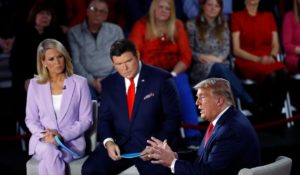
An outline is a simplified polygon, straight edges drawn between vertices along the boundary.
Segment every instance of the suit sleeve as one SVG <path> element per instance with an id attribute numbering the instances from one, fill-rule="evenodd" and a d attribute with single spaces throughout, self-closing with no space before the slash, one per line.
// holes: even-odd
<path id="1" fill-rule="evenodd" d="M 39 112 L 36 93 L 37 88 L 36 84 L 35 79 L 31 79 L 30 82 L 28 89 L 27 95 L 26 110 L 26 115 L 25 122 L 32 135 L 36 136 L 39 138 L 43 137 L 42 136 L 41 134 L 45 129 L 41 123 L 38 111 Z"/>
<path id="2" fill-rule="evenodd" d="M 176 161 L 175 166 L 175 174 L 186 175 L 194 175 L 198 174 L 205 175 L 211 175 L 222 174 L 222 172 L 228 171 L 227 169 L 232 162 L 239 160 L 239 156 L 242 155 L 243 149 L 248 146 L 248 143 L 245 143 L 244 139 L 240 137 L 238 133 L 231 128 L 225 131 L 227 132 L 223 132 L 221 137 L 217 136 L 213 143 L 210 144 L 206 150 L 204 150 L 207 157 L 203 156 L 201 160 L 194 163 L 189 162 L 180 160 Z M 204 148 L 199 148 L 202 149 Z"/>
<path id="3" fill-rule="evenodd" d="M 109 138 L 114 138 L 111 124 L 113 119 L 112 115 L 110 110 L 111 110 L 109 106 L 110 102 L 110 98 L 111 98 L 108 93 L 108 90 L 105 89 L 108 87 L 105 83 L 102 83 L 102 84 L 101 103 L 99 113 L 99 117 L 97 130 L 98 140 L 102 143 L 104 139 Z"/>
<path id="4" fill-rule="evenodd" d="M 157 136 L 159 139 L 164 140 L 164 139 L 171 140 L 174 138 L 174 134 L 175 134 L 179 127 L 180 115 L 179 98 L 177 90 L 175 86 L 175 84 L 172 78 L 168 78 L 164 83 L 162 87 L 161 88 L 161 100 L 163 111 L 164 121 L 163 119 L 162 127 L 159 132 Z"/>

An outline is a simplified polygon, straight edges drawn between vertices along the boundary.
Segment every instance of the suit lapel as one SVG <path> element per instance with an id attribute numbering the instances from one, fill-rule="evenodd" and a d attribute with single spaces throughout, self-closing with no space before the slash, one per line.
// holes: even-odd
<path id="1" fill-rule="evenodd" d="M 65 79 L 64 85 L 65 89 L 63 89 L 61 105 L 59 114 L 58 119 L 61 120 L 64 118 L 71 102 L 74 91 L 76 85 L 72 77 L 69 77 Z"/>
<path id="2" fill-rule="evenodd" d="M 215 138 L 217 133 L 218 133 L 218 131 L 224 122 L 230 115 L 234 109 L 234 107 L 230 106 L 232 107 L 229 107 L 227 111 L 222 115 L 216 124 L 216 126 L 214 126 L 214 128 L 205 146 L 204 142 L 205 142 L 204 140 L 206 139 L 203 138 L 201 145 L 198 151 L 199 161 L 201 160 L 205 151 L 209 150 L 209 149 L 211 146 L 211 144 Z"/>
<path id="3" fill-rule="evenodd" d="M 125 85 L 125 81 L 123 77 L 119 74 L 117 74 L 115 85 L 113 88 L 114 88 L 112 92 L 113 92 L 113 96 L 116 101 L 117 102 L 115 103 L 120 105 L 118 106 L 120 111 L 124 112 L 124 121 L 129 122 L 128 108 L 127 105 L 127 98 Z"/>
<path id="4" fill-rule="evenodd" d="M 135 100 L 134 103 L 132 117 L 132 121 L 134 120 L 137 112 L 138 112 L 139 106 L 141 103 L 142 98 L 144 93 L 144 90 L 146 86 L 147 82 L 147 78 L 146 74 L 147 76 L 146 69 L 147 69 L 146 65 L 142 64 L 142 69 L 141 69 L 136 90 Z"/>

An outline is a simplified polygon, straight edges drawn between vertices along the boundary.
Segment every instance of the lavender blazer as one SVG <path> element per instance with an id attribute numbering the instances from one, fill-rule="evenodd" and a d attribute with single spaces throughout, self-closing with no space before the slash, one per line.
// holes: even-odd
<path id="1" fill-rule="evenodd" d="M 28 91 L 25 122 L 32 135 L 29 142 L 29 156 L 35 153 L 36 146 L 40 140 L 42 133 L 46 128 L 55 129 L 61 134 L 64 139 L 64 142 L 66 146 L 80 155 L 84 154 L 86 144 L 85 142 L 84 133 L 92 124 L 92 104 L 89 90 L 87 80 L 83 77 L 77 75 L 73 75 L 65 79 L 60 111 L 57 117 L 56 117 L 52 102 L 52 99 L 50 87 L 50 83 L 48 82 L 44 84 L 38 84 L 36 78 L 31 79 Z"/>

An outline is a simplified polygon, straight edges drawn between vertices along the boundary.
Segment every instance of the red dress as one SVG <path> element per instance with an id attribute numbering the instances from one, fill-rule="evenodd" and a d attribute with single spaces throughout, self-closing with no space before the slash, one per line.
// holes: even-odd
<path id="1" fill-rule="evenodd" d="M 175 40 L 174 42 L 167 40 L 164 36 L 156 38 L 149 40 L 146 39 L 147 28 L 146 27 L 146 19 L 142 18 L 135 23 L 129 36 L 129 39 L 133 41 L 137 49 L 140 53 L 141 58 L 145 63 L 162 68 L 169 71 L 172 71 L 176 64 L 181 60 L 188 68 L 192 58 L 192 54 L 189 43 L 188 37 L 183 24 L 180 20 L 176 20 L 176 29 Z"/>
<path id="2" fill-rule="evenodd" d="M 274 18 L 272 14 L 267 12 L 259 12 L 254 16 L 249 15 L 246 9 L 245 10 L 233 13 L 232 16 L 231 28 L 232 32 L 240 32 L 240 48 L 252 54 L 259 56 L 271 55 L 272 45 L 272 32 L 277 31 L 275 22 Z M 249 78 L 256 81 L 262 81 L 269 75 L 273 72 L 277 70 L 286 68 L 283 63 L 277 62 L 270 64 L 263 64 L 256 62 L 244 59 L 245 58 L 236 57 L 236 67 L 241 76 L 245 78 Z"/>

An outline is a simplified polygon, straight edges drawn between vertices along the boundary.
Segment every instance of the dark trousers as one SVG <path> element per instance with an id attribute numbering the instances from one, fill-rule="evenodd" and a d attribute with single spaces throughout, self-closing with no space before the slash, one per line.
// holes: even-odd
<path id="1" fill-rule="evenodd" d="M 153 164 L 149 161 L 143 161 L 143 160 L 139 158 L 127 159 L 122 159 L 118 161 L 114 161 L 109 157 L 106 149 L 105 149 L 102 145 L 97 147 L 95 151 L 91 153 L 87 160 L 85 162 L 82 167 L 82 175 L 99 175 L 118 174 L 133 165 L 135 165 L 136 166 L 139 172 L 139 174 L 146 175 L 164 175 L 171 174 L 170 169 L 166 167 L 164 167 L 160 165 Z"/>

